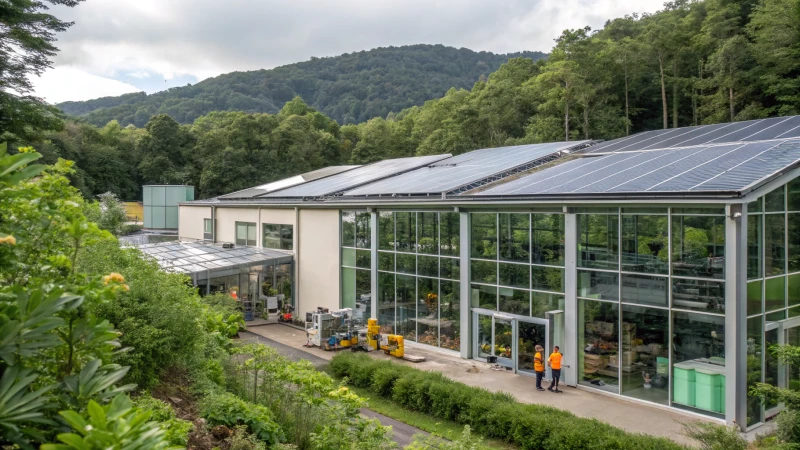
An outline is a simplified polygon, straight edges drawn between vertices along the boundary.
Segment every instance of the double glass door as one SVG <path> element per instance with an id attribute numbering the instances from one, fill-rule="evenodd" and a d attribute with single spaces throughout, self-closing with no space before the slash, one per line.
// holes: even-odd
<path id="1" fill-rule="evenodd" d="M 535 347 L 540 344 L 544 349 L 543 355 L 545 359 L 549 351 L 549 325 L 546 319 L 518 316 L 477 309 L 473 309 L 474 331 L 474 353 L 477 359 L 486 361 L 496 359 L 497 364 L 519 373 L 534 375 L 534 357 L 536 352 Z"/>

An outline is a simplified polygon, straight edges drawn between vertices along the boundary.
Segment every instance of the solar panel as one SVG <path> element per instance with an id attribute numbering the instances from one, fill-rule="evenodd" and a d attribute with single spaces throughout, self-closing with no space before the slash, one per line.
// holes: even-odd
<path id="1" fill-rule="evenodd" d="M 650 193 L 703 192 L 718 191 L 737 192 L 787 167 L 800 162 L 800 140 L 775 140 L 771 141 L 743 142 L 724 145 L 632 152 L 625 152 L 583 157 L 474 194 L 483 196 L 498 195 L 563 195 L 596 194 Z"/>
<path id="2" fill-rule="evenodd" d="M 436 194 L 453 191 L 461 187 L 511 170 L 556 154 L 560 151 L 585 145 L 591 141 L 575 141 L 492 148 L 477 150 L 442 160 L 407 173 L 372 183 L 345 192 L 344 196 L 395 195 L 415 195 Z"/>
<path id="3" fill-rule="evenodd" d="M 452 156 L 448 154 L 436 155 L 386 160 L 367 165 L 325 178 L 273 192 L 263 196 L 267 198 L 318 197 L 336 194 L 365 184 L 431 164 Z"/>
<path id="4" fill-rule="evenodd" d="M 800 116 L 787 116 L 747 121 L 678 128 L 645 132 L 599 144 L 588 149 L 585 153 L 599 153 L 624 152 L 705 145 L 780 139 L 787 139 L 800 137 Z"/>

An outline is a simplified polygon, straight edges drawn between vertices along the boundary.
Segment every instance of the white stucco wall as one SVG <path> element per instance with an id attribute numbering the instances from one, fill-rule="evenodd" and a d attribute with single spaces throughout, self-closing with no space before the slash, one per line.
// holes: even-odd
<path id="1" fill-rule="evenodd" d="M 224 208 L 218 207 L 215 214 L 217 227 L 216 238 L 216 242 L 221 242 L 236 243 L 235 222 L 247 222 L 258 223 L 258 208 Z M 260 225 L 257 225 L 257 245 L 260 246 Z"/>
<path id="2" fill-rule="evenodd" d="M 211 218 L 211 208 L 207 206 L 179 206 L 179 222 L 178 235 L 180 239 L 196 240 L 200 240 L 204 238 L 204 219 Z"/>
<path id="3" fill-rule="evenodd" d="M 303 315 L 319 306 L 334 309 L 339 309 L 340 283 L 340 277 L 339 273 L 340 265 L 339 210 L 301 210 L 299 230 L 299 252 L 296 252 L 296 262 L 298 269 L 296 284 L 298 288 L 298 312 Z"/>

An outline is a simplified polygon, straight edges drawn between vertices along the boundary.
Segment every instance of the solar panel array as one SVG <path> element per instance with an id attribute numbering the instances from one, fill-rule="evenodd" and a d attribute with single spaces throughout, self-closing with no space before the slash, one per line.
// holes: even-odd
<path id="1" fill-rule="evenodd" d="M 367 165 L 328 177 L 266 194 L 261 198 L 291 198 L 322 197 L 339 193 L 375 181 L 434 163 L 452 156 L 448 154 L 436 155 L 386 160 Z"/>
<path id="2" fill-rule="evenodd" d="M 645 151 L 633 151 L 582 157 L 474 194 L 483 196 L 502 195 L 558 195 L 693 192 L 737 192 L 791 165 L 800 162 L 800 139 L 756 142 Z"/>
<path id="3" fill-rule="evenodd" d="M 526 164 L 566 149 L 583 146 L 591 141 L 565 142 L 527 145 L 484 149 L 473 151 L 439 161 L 422 168 L 346 191 L 344 195 L 349 196 L 396 195 L 415 195 L 436 194 L 452 191 L 460 187 Z"/>
<path id="4" fill-rule="evenodd" d="M 350 166 L 331 166 L 280 180 L 227 194 L 217 197 L 222 200 L 241 199 L 248 199 L 258 197 L 264 194 L 304 183 L 336 174 L 359 167 L 355 165 Z"/>
<path id="5" fill-rule="evenodd" d="M 667 129 L 645 132 L 599 144 L 590 148 L 586 153 L 597 153 L 620 152 L 673 148 L 736 142 L 750 142 L 764 140 L 795 138 L 800 137 L 800 116 L 791 116 L 702 126 Z"/>
<path id="6" fill-rule="evenodd" d="M 242 247 L 230 249 L 225 249 L 217 245 L 188 242 L 169 242 L 163 243 L 141 245 L 136 247 L 146 255 L 155 259 L 162 269 L 172 272 L 181 273 L 204 273 L 208 271 L 219 271 L 245 264 L 258 265 L 274 259 L 278 263 L 290 262 L 293 258 L 291 254 L 279 251 L 255 247 Z"/>

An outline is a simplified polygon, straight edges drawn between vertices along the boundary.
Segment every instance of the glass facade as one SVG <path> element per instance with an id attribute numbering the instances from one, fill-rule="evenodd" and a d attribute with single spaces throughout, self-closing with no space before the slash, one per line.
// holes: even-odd
<path id="1" fill-rule="evenodd" d="M 564 215 L 553 213 L 471 213 L 471 227 L 471 306 L 489 310 L 524 316 L 545 318 L 545 312 L 564 309 Z"/>
<path id="2" fill-rule="evenodd" d="M 405 340 L 456 351 L 460 349 L 461 334 L 460 311 L 460 261 L 459 257 L 460 237 L 460 218 L 458 213 L 448 212 L 380 211 L 378 215 L 378 278 L 377 318 L 382 332 L 403 335 Z"/>
<path id="3" fill-rule="evenodd" d="M 353 318 L 356 323 L 365 324 L 371 316 L 371 242 L 370 213 L 363 211 L 341 211 L 341 308 L 353 308 Z"/>

